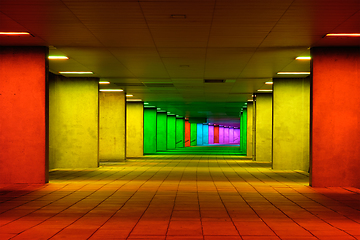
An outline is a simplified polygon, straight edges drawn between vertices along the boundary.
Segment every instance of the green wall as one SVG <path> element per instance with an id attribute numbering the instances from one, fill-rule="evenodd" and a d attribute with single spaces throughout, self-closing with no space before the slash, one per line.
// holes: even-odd
<path id="1" fill-rule="evenodd" d="M 126 107 L 126 157 L 139 157 L 143 156 L 144 150 L 144 117 L 143 102 L 127 102 Z"/>
<path id="2" fill-rule="evenodd" d="M 144 108 L 144 154 L 147 154 L 156 153 L 156 137 L 157 113 L 156 108 Z"/>
<path id="3" fill-rule="evenodd" d="M 98 78 L 67 78 L 60 76 L 54 76 L 49 82 L 49 165 L 50 169 L 59 168 L 94 168 L 98 167 Z"/>
<path id="4" fill-rule="evenodd" d="M 156 130 L 157 138 L 156 136 L 157 142 L 157 148 L 156 146 L 157 151 L 166 151 L 167 149 L 167 113 L 165 112 L 157 112 L 157 126 Z"/>
<path id="5" fill-rule="evenodd" d="M 167 118 L 167 149 L 171 150 L 176 148 L 176 116 L 174 115 L 168 115 Z"/>
<path id="6" fill-rule="evenodd" d="M 125 105 L 125 92 L 99 92 L 99 161 L 124 161 L 126 156 L 125 155 L 126 148 L 125 143 L 125 129 L 126 125 L 125 112 L 126 112 Z"/>
<path id="7" fill-rule="evenodd" d="M 310 79 L 274 79 L 273 92 L 273 169 L 290 170 L 299 170 L 308 171 L 309 169 L 310 123 Z"/>
<path id="8" fill-rule="evenodd" d="M 271 162 L 272 158 L 272 93 L 263 93 L 257 94 L 256 101 L 256 161 L 263 162 Z"/>
<path id="9" fill-rule="evenodd" d="M 240 149 L 242 153 L 246 153 L 247 151 L 247 108 L 244 108 L 243 111 L 242 115 L 241 113 L 240 124 Z"/>
<path id="10" fill-rule="evenodd" d="M 176 118 L 176 148 L 181 148 L 185 147 L 185 122 L 184 118 Z"/>
<path id="11" fill-rule="evenodd" d="M 197 123 L 190 123 L 190 146 L 196 146 L 197 144 Z"/>

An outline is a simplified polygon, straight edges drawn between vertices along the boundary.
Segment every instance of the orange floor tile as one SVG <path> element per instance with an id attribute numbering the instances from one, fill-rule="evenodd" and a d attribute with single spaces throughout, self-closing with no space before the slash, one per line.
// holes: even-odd
<path id="1" fill-rule="evenodd" d="M 232 156 L 166 155 L 168 156 L 150 156 L 121 163 L 102 163 L 98 169 L 58 169 L 50 172 L 50 183 L 45 185 L 0 185 L 0 239 L 130 239 L 193 240 L 225 240 L 318 239 L 331 240 L 360 239 L 360 190 L 355 188 L 312 188 L 308 186 L 308 174 L 300 171 L 276 171 L 271 169 L 269 163 L 258 163 Z"/>

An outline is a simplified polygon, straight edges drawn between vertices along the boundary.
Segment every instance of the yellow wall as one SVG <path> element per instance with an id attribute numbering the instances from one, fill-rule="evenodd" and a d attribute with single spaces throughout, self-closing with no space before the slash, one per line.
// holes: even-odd
<path id="1" fill-rule="evenodd" d="M 143 102 L 127 102 L 126 107 L 126 157 L 139 157 L 143 156 L 143 140 L 144 142 L 143 133 L 144 125 L 143 118 L 144 120 L 143 111 Z"/>
<path id="2" fill-rule="evenodd" d="M 247 157 L 252 157 L 253 147 L 253 104 L 252 102 L 248 102 L 247 107 Z"/>
<path id="3" fill-rule="evenodd" d="M 59 168 L 94 168 L 98 167 L 98 78 L 67 78 L 60 76 L 53 76 L 49 81 L 49 161 L 50 169 Z"/>
<path id="4" fill-rule="evenodd" d="M 125 93 L 123 92 L 99 92 L 99 157 L 100 161 L 124 161 L 125 159 Z"/>
<path id="5" fill-rule="evenodd" d="M 263 94 L 257 94 L 256 101 L 256 161 L 263 162 L 271 162 L 272 156 L 272 94 L 265 93 Z"/>
<path id="6" fill-rule="evenodd" d="M 273 108 L 273 169 L 290 170 L 300 170 L 309 171 L 309 161 L 310 113 L 310 83 L 309 79 L 274 79 Z"/>

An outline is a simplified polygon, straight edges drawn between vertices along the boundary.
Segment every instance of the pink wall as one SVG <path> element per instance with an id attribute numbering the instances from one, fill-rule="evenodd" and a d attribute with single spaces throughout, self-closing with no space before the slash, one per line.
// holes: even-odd
<path id="1" fill-rule="evenodd" d="M 311 180 L 310 182 L 313 187 L 355 187 L 360 188 L 360 108 L 360 48 L 314 48 L 311 50 L 312 60 L 312 72 L 313 76 L 312 91 L 311 146 L 312 161 L 311 164 Z"/>
<path id="2" fill-rule="evenodd" d="M 43 47 L 0 47 L 0 107 L 1 111 L 0 118 L 0 183 L 16 183 L 43 184 L 48 181 L 48 104 L 47 83 L 47 70 L 48 66 L 47 55 L 47 48 Z"/>

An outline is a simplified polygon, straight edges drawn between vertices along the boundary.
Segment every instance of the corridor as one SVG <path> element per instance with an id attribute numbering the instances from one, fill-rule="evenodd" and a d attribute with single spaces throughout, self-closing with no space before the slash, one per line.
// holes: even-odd
<path id="1" fill-rule="evenodd" d="M 355 188 L 312 188 L 308 186 L 308 173 L 297 171 L 274 171 L 269 163 L 254 162 L 243 157 L 227 155 L 153 155 L 121 162 L 106 162 L 96 169 L 68 169 L 54 170 L 50 172 L 50 183 L 43 185 L 0 185 L 0 239 L 160 239 L 209 240 L 262 239 L 266 240 L 279 239 L 360 239 L 360 190 Z"/>

